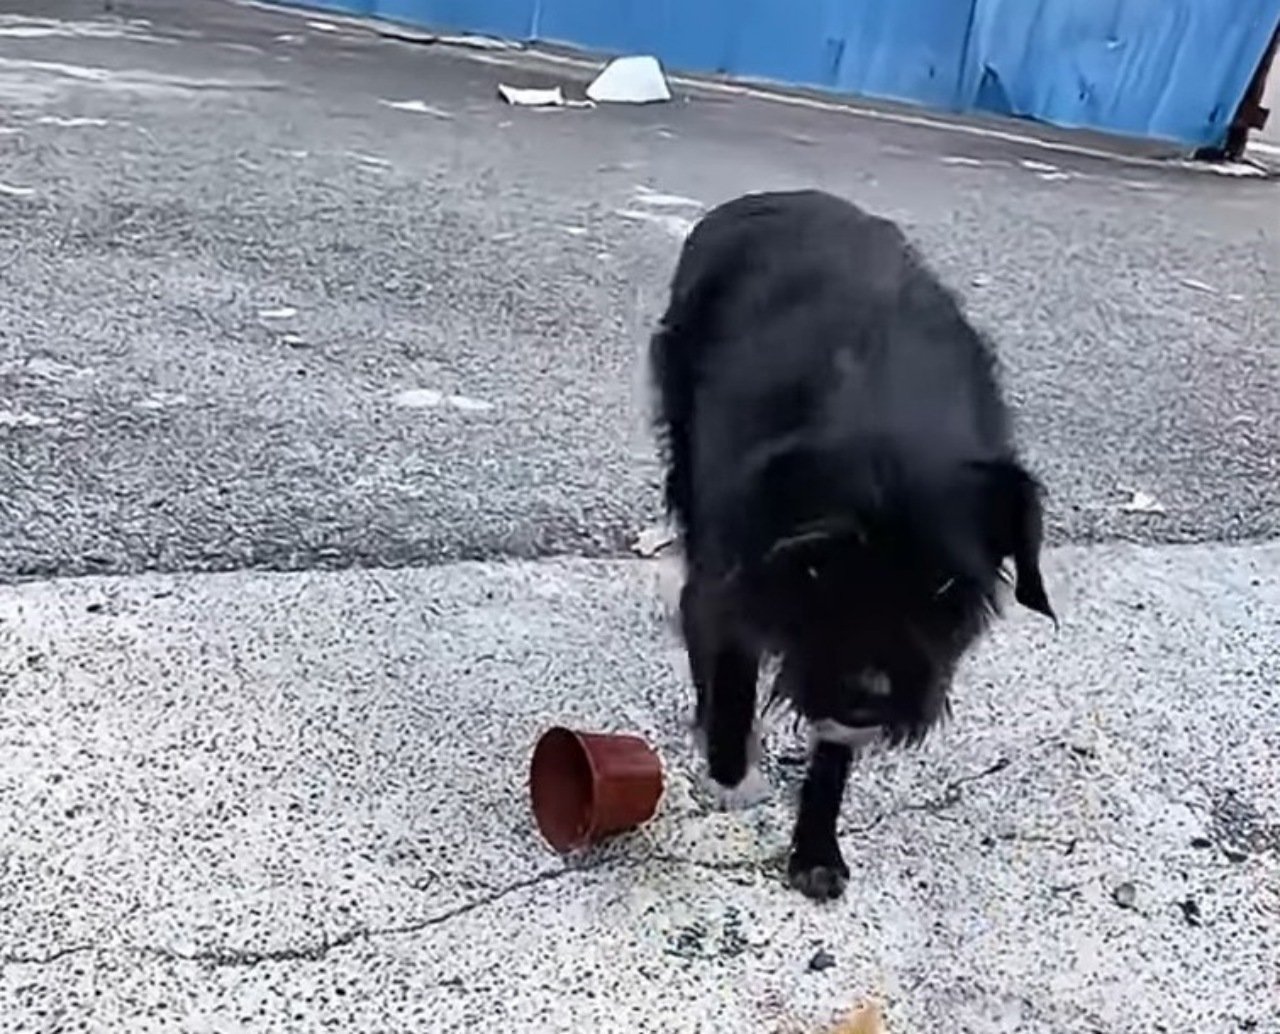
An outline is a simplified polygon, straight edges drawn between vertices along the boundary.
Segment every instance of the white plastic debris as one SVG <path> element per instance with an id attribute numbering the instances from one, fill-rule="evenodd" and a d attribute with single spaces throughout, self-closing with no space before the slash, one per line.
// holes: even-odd
<path id="1" fill-rule="evenodd" d="M 563 107 L 566 103 L 560 86 L 549 88 L 523 88 L 500 84 L 498 88 L 500 96 L 509 104 L 514 106 L 531 107 Z"/>
<path id="2" fill-rule="evenodd" d="M 1122 512 L 1133 514 L 1150 514 L 1157 515 L 1166 513 L 1164 506 L 1155 496 L 1140 490 L 1132 491 L 1131 498 L 1119 507 Z"/>
<path id="3" fill-rule="evenodd" d="M 664 552 L 676 542 L 676 534 L 674 529 L 663 523 L 645 528 L 639 531 L 632 545 L 633 550 L 642 557 L 653 558 Z"/>
<path id="4" fill-rule="evenodd" d="M 1180 279 L 1179 283 L 1188 288 L 1197 291 L 1214 294 L 1218 293 L 1216 288 L 1206 282 L 1193 278 L 1187 277 Z"/>
<path id="5" fill-rule="evenodd" d="M 442 35 L 435 38 L 434 42 L 443 45 L 485 50 L 517 50 L 522 49 L 520 42 L 488 36 L 471 34 L 460 35 Z"/>
<path id="6" fill-rule="evenodd" d="M 607 65 L 586 89 L 587 98 L 600 103 L 625 103 L 640 104 L 670 101 L 671 93 L 661 66 L 655 57 L 646 55 L 616 58 Z"/>
<path id="7" fill-rule="evenodd" d="M 437 107 L 430 105 L 419 99 L 412 99 L 400 101 L 384 100 L 379 102 L 388 107 L 405 112 L 429 115 L 438 118 L 448 120 L 453 119 L 453 115 L 449 112 Z"/>
<path id="8" fill-rule="evenodd" d="M 414 388 L 399 392 L 392 400 L 395 405 L 411 409 L 427 409 L 447 406 L 462 412 L 473 413 L 487 412 L 495 408 L 493 403 L 460 394 L 448 394 L 434 389 L 422 388 Z"/>

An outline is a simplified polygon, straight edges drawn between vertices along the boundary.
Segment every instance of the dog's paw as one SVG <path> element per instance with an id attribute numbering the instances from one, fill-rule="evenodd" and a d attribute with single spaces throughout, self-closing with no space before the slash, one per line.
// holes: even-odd
<path id="1" fill-rule="evenodd" d="M 744 810 L 762 803 L 772 795 L 772 788 L 767 779 L 759 768 L 753 764 L 748 770 L 742 781 L 735 786 L 728 787 L 707 776 L 710 794 L 719 810 L 730 811 Z"/>
<path id="2" fill-rule="evenodd" d="M 844 893 L 850 878 L 850 871 L 846 863 L 838 856 L 818 862 L 793 854 L 788 862 L 788 881 L 791 887 L 813 901 L 824 902 L 840 898 Z"/>

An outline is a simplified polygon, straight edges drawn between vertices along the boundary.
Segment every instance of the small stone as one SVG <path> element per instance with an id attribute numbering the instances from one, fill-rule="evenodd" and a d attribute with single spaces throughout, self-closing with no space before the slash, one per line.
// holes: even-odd
<path id="1" fill-rule="evenodd" d="M 1112 893 L 1113 900 L 1119 907 L 1127 909 L 1134 909 L 1136 905 L 1137 890 L 1135 885 L 1130 882 L 1125 882 L 1116 886 Z"/>
<path id="2" fill-rule="evenodd" d="M 1198 903 L 1192 898 L 1188 898 L 1177 903 L 1187 924 L 1194 927 L 1199 927 L 1203 925 L 1203 917 Z"/>
<path id="3" fill-rule="evenodd" d="M 833 955 L 824 948 L 820 947 L 809 960 L 807 968 L 809 972 L 823 972 L 836 966 L 836 960 Z"/>

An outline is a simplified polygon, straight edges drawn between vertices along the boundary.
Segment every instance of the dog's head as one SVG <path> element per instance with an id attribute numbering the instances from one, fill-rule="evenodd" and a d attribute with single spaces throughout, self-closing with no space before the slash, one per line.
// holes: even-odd
<path id="1" fill-rule="evenodd" d="M 745 612 L 772 648 L 807 667 L 806 684 L 853 690 L 844 698 L 874 706 L 941 707 L 957 664 L 996 611 L 1004 561 L 1012 559 L 1016 601 L 1056 622 L 1040 570 L 1042 515 L 1039 484 L 1016 460 L 936 462 L 908 471 L 820 470 L 791 458 L 762 471 L 761 488 L 773 504 L 765 510 L 770 541 L 741 572 Z M 875 704 L 877 694 L 896 703 Z M 822 488 L 815 493 L 813 478 L 820 476 Z"/>

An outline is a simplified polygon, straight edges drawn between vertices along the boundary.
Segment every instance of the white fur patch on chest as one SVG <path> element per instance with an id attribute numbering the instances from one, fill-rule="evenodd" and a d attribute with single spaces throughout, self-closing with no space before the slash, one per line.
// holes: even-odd
<path id="1" fill-rule="evenodd" d="M 858 751 L 866 749 L 878 743 L 883 738 L 883 729 L 879 726 L 848 726 L 832 719 L 823 719 L 810 724 L 809 729 L 810 747 L 811 751 L 818 743 L 828 743 L 846 746 Z"/>

